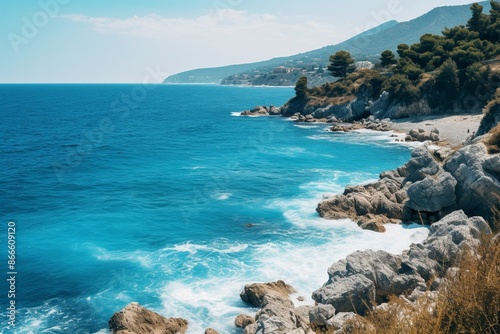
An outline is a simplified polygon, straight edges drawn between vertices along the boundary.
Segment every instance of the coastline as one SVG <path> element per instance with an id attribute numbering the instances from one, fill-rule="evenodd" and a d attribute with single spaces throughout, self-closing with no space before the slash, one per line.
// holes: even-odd
<path id="1" fill-rule="evenodd" d="M 427 132 L 429 132 L 436 127 L 439 131 L 441 141 L 442 140 L 448 141 L 449 144 L 453 146 L 459 146 L 472 137 L 477 130 L 483 117 L 483 114 L 478 114 L 474 115 L 449 115 L 419 116 L 410 118 L 391 120 L 391 127 L 397 131 L 407 133 L 412 130 L 420 128 Z"/>
<path id="2" fill-rule="evenodd" d="M 344 322 L 354 318 L 354 312 L 362 311 L 363 307 L 357 304 L 355 309 L 351 309 L 330 294 L 330 289 L 331 282 L 342 282 L 340 289 L 345 292 L 352 293 L 358 301 L 367 301 L 367 296 L 356 289 L 360 288 L 349 285 L 348 281 L 359 275 L 354 271 L 346 276 L 337 276 L 331 269 L 345 262 L 345 259 L 335 262 L 328 271 L 330 280 L 313 293 L 313 300 L 317 303 L 308 305 L 302 302 L 310 299 L 296 294 L 281 295 L 272 289 L 259 292 L 262 303 L 254 306 L 260 309 L 255 316 L 241 315 L 235 320 L 236 327 L 245 328 L 245 333 L 258 333 L 257 328 L 268 328 L 261 333 L 288 333 L 292 330 L 300 329 L 297 333 L 316 333 L 308 330 L 312 328 L 341 328 Z M 452 233 L 461 233 L 462 236 L 459 243 L 447 245 L 447 252 L 454 248 L 460 248 L 470 244 L 474 245 L 478 240 L 477 236 L 483 233 L 492 233 L 484 219 L 465 215 L 460 208 L 442 215 L 437 224 L 441 229 L 431 229 L 431 234 L 423 241 L 412 245 L 400 254 L 391 254 L 384 251 L 358 251 L 347 256 L 349 263 L 354 266 L 361 265 L 361 258 L 371 258 L 365 266 L 374 268 L 374 275 L 378 275 L 378 270 L 385 270 L 376 266 L 377 261 L 402 261 L 411 268 L 411 275 L 407 272 L 408 277 L 397 274 L 388 274 L 391 280 L 405 280 L 403 285 L 407 290 L 391 290 L 390 294 L 412 293 L 409 302 L 414 302 L 428 291 L 426 285 L 431 273 L 436 274 L 438 278 L 434 286 L 438 287 L 440 282 L 446 281 L 446 269 L 450 268 L 452 262 L 443 269 L 437 270 L 431 259 L 419 251 L 420 247 L 434 248 L 435 240 L 442 242 Z M 393 132 L 400 131 L 414 130 L 418 128 L 428 130 L 436 128 L 442 135 L 437 145 L 430 144 L 416 145 L 421 148 L 418 155 L 412 154 L 412 159 L 404 166 L 397 169 L 407 168 L 427 155 L 436 147 L 447 149 L 451 152 L 459 148 L 473 132 L 466 129 L 473 128 L 476 132 L 483 115 L 444 115 L 440 117 L 419 117 L 397 121 L 389 122 Z M 423 179 L 412 181 L 416 184 L 430 178 L 439 177 L 446 166 L 437 163 L 438 173 L 425 175 Z M 459 154 L 467 154 L 471 146 L 480 147 L 485 145 L 477 144 L 461 147 Z M 382 172 L 381 177 L 398 178 L 396 171 Z M 277 323 L 285 323 L 287 327 L 284 331 L 276 331 L 273 326 Z M 418 167 L 415 172 L 419 174 L 433 164 L 424 163 Z M 245 291 L 249 285 L 264 287 L 276 283 L 254 283 L 246 286 Z M 422 263 L 421 267 L 413 268 L 414 256 L 418 256 L 418 263 Z M 483 162 L 490 158 L 484 151 L 481 158 Z M 376 284 L 371 289 L 378 292 L 382 288 Z M 459 250 L 451 255 L 444 255 L 456 259 Z M 401 140 L 400 145 L 412 145 Z M 239 322 L 242 318 L 246 319 L 243 326 Z M 405 138 L 402 133 L 396 138 Z M 363 126 L 352 131 L 363 130 Z M 471 231 L 464 233 L 463 229 Z M 208 333 L 218 333 L 212 330 Z M 287 277 L 283 277 L 287 283 Z M 458 230 L 454 230 L 458 226 Z"/>
<path id="3" fill-rule="evenodd" d="M 500 194 L 499 178 L 489 174 L 498 169 L 498 155 L 487 151 L 485 138 L 473 140 L 482 120 L 482 115 L 443 115 L 431 117 L 419 117 L 391 122 L 359 122 L 336 125 L 335 131 L 357 131 L 365 129 L 369 131 L 381 126 L 383 132 L 389 130 L 421 134 L 429 132 L 443 135 L 439 140 L 432 140 L 436 145 L 429 145 L 427 140 L 418 140 L 425 142 L 423 146 L 417 146 L 408 162 L 397 170 L 382 172 L 377 182 L 363 186 L 348 186 L 342 195 L 335 195 L 320 202 L 317 209 L 320 216 L 329 219 L 349 218 L 363 228 L 385 233 L 384 225 L 398 222 L 406 224 L 418 220 L 430 226 L 430 233 L 424 241 L 413 244 L 400 254 L 395 255 L 382 251 L 358 251 L 335 263 L 328 269 L 329 280 L 313 293 L 312 299 L 317 303 L 312 306 L 294 306 L 292 296 L 284 295 L 276 297 L 277 291 L 262 292 L 264 301 L 254 321 L 243 326 L 245 333 L 329 333 L 342 333 L 344 324 L 367 324 L 359 316 L 370 310 L 385 312 L 394 305 L 390 306 L 388 296 L 396 296 L 413 307 L 419 306 L 419 300 L 438 298 L 439 288 L 452 282 L 451 270 L 457 271 L 464 250 L 475 252 L 483 237 L 494 233 L 497 216 L 498 200 L 488 200 L 488 195 Z M 275 323 L 285 324 L 288 329 L 275 331 Z M 478 209 L 477 203 L 483 202 L 487 210 Z M 401 136 L 390 135 L 400 141 Z M 448 153 L 440 156 L 440 150 Z M 490 188 L 485 192 L 486 182 Z M 310 123 L 318 122 L 309 118 Z"/>

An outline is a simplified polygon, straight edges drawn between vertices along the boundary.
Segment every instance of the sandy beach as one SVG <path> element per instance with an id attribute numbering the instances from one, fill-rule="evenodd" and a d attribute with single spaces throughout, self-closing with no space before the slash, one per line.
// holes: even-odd
<path id="1" fill-rule="evenodd" d="M 447 140 L 452 145 L 460 145 L 477 130 L 483 116 L 482 114 L 479 115 L 470 115 L 434 116 L 423 116 L 406 119 L 394 120 L 392 122 L 392 126 L 394 130 L 407 133 L 411 130 L 421 128 L 428 132 L 436 127 L 439 131 L 441 140 Z"/>

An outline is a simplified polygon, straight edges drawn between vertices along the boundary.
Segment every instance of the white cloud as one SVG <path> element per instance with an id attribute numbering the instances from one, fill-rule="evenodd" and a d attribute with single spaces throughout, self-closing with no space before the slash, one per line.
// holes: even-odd
<path id="1" fill-rule="evenodd" d="M 301 52 L 342 41 L 356 32 L 338 32 L 333 25 L 313 17 L 280 17 L 269 14 L 249 14 L 248 12 L 231 9 L 218 10 L 195 18 L 168 18 L 157 15 L 137 16 L 126 18 L 100 17 L 92 17 L 76 14 L 62 16 L 74 22 L 90 24 L 96 32 L 110 34 L 117 34 L 174 43 L 187 49 L 203 46 L 207 55 L 214 54 L 220 55 L 226 53 L 240 56 L 232 61 L 250 61 Z"/>

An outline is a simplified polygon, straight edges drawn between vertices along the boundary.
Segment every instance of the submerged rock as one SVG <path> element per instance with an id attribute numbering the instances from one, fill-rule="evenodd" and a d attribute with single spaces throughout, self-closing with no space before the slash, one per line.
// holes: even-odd
<path id="1" fill-rule="evenodd" d="M 137 303 L 134 302 L 129 304 L 123 309 L 113 315 L 109 321 L 109 328 L 112 334 L 149 334 L 153 333 L 172 334 L 185 333 L 188 327 L 188 321 L 180 318 L 166 318 L 141 306 Z"/>

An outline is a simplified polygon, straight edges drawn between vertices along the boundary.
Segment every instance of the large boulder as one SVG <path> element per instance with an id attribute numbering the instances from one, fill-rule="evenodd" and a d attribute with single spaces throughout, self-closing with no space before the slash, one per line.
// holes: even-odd
<path id="1" fill-rule="evenodd" d="M 499 165 L 500 159 L 498 155 L 489 155 L 485 146 L 481 143 L 466 146 L 458 151 L 445 163 L 444 168 L 447 171 L 458 181 L 455 190 L 458 208 L 462 209 L 468 216 L 482 216 L 493 226 L 494 220 L 499 218 L 500 198 L 500 182 Z"/>
<path id="2" fill-rule="evenodd" d="M 418 147 L 412 151 L 410 160 L 403 166 L 397 170 L 400 175 L 404 177 L 403 184 L 412 183 L 422 180 L 428 176 L 431 176 L 436 174 L 442 170 L 438 162 L 434 159 L 429 151 L 426 147 Z"/>
<path id="3" fill-rule="evenodd" d="M 243 301 L 256 307 L 263 307 L 264 298 L 269 295 L 279 296 L 284 299 L 289 299 L 289 295 L 295 292 L 292 286 L 288 285 L 283 280 L 278 280 L 277 282 L 263 283 L 257 283 L 249 284 L 245 285 L 244 289 L 240 294 L 240 296 Z"/>
<path id="4" fill-rule="evenodd" d="M 319 327 L 327 327 L 331 326 L 331 322 L 334 317 L 336 313 L 335 309 L 332 305 L 328 304 L 318 304 L 309 310 L 309 320 L 312 325 Z"/>
<path id="5" fill-rule="evenodd" d="M 244 328 L 244 334 L 314 334 L 310 331 L 309 314 L 310 306 L 295 307 L 289 296 L 294 291 L 293 287 L 281 281 L 269 283 L 259 283 L 246 285 L 244 290 L 240 295 L 243 300 L 255 306 L 261 307 L 260 311 L 253 318 L 241 315 L 236 318 L 235 323 L 237 327 Z"/>
<path id="6" fill-rule="evenodd" d="M 263 308 L 255 315 L 255 322 L 247 325 L 244 330 L 244 334 L 309 334 L 309 308 L 311 307 L 306 306 L 295 308 L 290 299 L 274 294 L 269 294 L 264 297 L 262 302 Z"/>
<path id="7" fill-rule="evenodd" d="M 406 205 L 410 208 L 417 211 L 436 212 L 456 204 L 455 186 L 457 185 L 457 181 L 448 172 L 441 172 L 436 175 L 428 176 L 424 179 L 409 186 L 407 192 L 409 199 Z"/>
<path id="8" fill-rule="evenodd" d="M 313 292 L 312 298 L 319 303 L 332 305 L 337 310 L 343 312 L 349 312 L 364 313 L 375 299 L 375 285 L 370 279 L 360 274 L 357 274 L 346 277 L 340 278 L 331 278 L 332 282 Z"/>
<path id="9" fill-rule="evenodd" d="M 185 333 L 188 327 L 188 321 L 180 318 L 166 318 L 141 306 L 137 303 L 134 302 L 129 304 L 123 309 L 113 315 L 109 321 L 109 328 L 112 334 L 180 334 Z"/>

